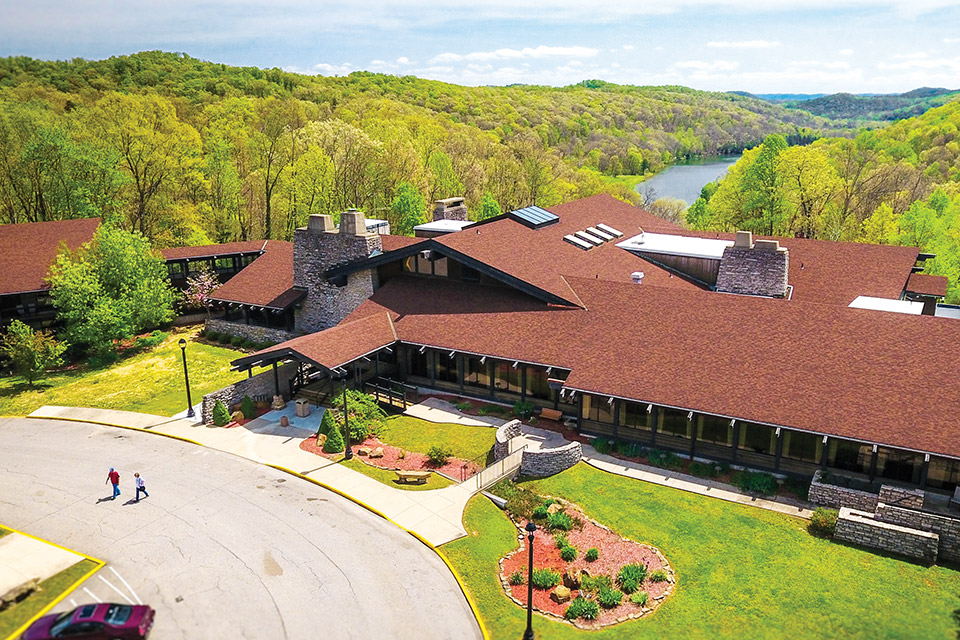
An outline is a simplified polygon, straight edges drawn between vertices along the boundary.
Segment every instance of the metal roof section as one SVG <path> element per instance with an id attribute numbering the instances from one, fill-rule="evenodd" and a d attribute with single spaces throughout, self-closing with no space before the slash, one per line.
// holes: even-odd
<path id="1" fill-rule="evenodd" d="M 596 224 L 597 228 L 617 238 L 622 237 L 624 234 L 616 229 L 602 223 Z"/>
<path id="2" fill-rule="evenodd" d="M 678 256 L 696 258 L 720 260 L 725 249 L 734 245 L 733 241 L 644 232 L 632 237 L 617 244 L 617 246 L 628 251 L 635 252 Z"/>
<path id="3" fill-rule="evenodd" d="M 605 242 L 603 240 L 584 231 L 576 231 L 573 235 L 585 241 L 594 245 L 599 246 Z"/>
<path id="4" fill-rule="evenodd" d="M 567 234 L 563 238 L 563 240 L 581 249 L 585 250 L 589 250 L 595 246 L 587 242 L 574 235 Z"/>
<path id="5" fill-rule="evenodd" d="M 923 303 L 903 300 L 892 299 L 863 296 L 859 296 L 848 306 L 853 308 L 892 312 L 913 315 L 921 315 L 923 308 Z"/>
<path id="6" fill-rule="evenodd" d="M 599 229 L 595 227 L 587 227 L 586 231 L 593 235 L 598 237 L 606 241 L 614 240 L 615 236 Z"/>
<path id="7" fill-rule="evenodd" d="M 524 208 L 512 211 L 508 215 L 510 218 L 532 229 L 537 229 L 559 222 L 558 216 L 537 206 L 530 206 Z"/>
<path id="8" fill-rule="evenodd" d="M 456 220 L 442 219 L 414 226 L 414 231 L 424 231 L 440 233 L 452 233 L 457 232 L 473 224 L 473 221 L 462 221 Z"/>

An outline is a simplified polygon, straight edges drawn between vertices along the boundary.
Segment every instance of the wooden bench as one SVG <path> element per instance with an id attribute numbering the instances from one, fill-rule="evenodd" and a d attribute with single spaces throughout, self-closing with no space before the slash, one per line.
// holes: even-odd
<path id="1" fill-rule="evenodd" d="M 562 421 L 562 412 L 558 410 L 546 408 L 542 408 L 540 412 L 540 417 L 546 419 L 557 421 L 559 422 Z"/>
<path id="2" fill-rule="evenodd" d="M 410 484 L 425 484 L 432 472 L 427 471 L 409 471 L 397 470 L 396 473 L 398 482 Z"/>

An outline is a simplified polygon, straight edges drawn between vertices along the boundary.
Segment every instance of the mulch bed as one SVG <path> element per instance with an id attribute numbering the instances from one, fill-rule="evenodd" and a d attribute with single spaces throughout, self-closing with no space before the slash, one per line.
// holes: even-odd
<path id="1" fill-rule="evenodd" d="M 580 619 L 571 622 L 580 628 L 594 629 L 645 616 L 653 612 L 675 588 L 675 573 L 657 548 L 624 538 L 605 527 L 587 518 L 579 508 L 572 504 L 560 501 L 564 506 L 564 511 L 573 518 L 582 521 L 582 529 L 575 528 L 567 533 L 568 542 L 578 550 L 578 557 L 572 562 L 564 561 L 555 545 L 554 535 L 538 526 L 533 545 L 534 557 L 534 569 L 551 568 L 562 575 L 570 567 L 587 571 L 590 576 L 606 575 L 611 577 L 616 588 L 616 576 L 622 566 L 629 564 L 642 564 L 648 567 L 648 578 L 638 590 L 649 593 L 648 603 L 644 607 L 631 603 L 626 593 L 620 605 L 612 609 L 601 608 L 598 618 L 591 621 Z M 516 523 L 519 531 L 520 548 L 500 561 L 500 578 L 506 593 L 518 604 L 526 608 L 528 587 L 526 583 L 528 551 L 526 533 L 523 529 L 524 523 Z M 540 612 L 562 619 L 569 603 L 558 604 L 549 597 L 552 590 L 543 591 L 533 588 L 533 607 Z M 649 581 L 649 574 L 661 569 L 669 576 L 667 581 L 657 583 Z M 508 577 L 516 571 L 521 571 L 524 577 L 524 585 L 509 585 Z M 593 562 L 587 562 L 584 557 L 587 550 L 596 547 L 599 551 L 599 558 Z M 571 590 L 571 600 L 579 595 L 579 590 Z"/>
<path id="2" fill-rule="evenodd" d="M 450 458 L 445 465 L 439 466 L 433 465 L 425 454 L 405 451 L 401 448 L 386 444 L 371 435 L 363 443 L 351 445 L 355 460 L 360 460 L 369 465 L 388 470 L 423 471 L 434 471 L 459 481 L 463 478 L 469 477 L 483 469 L 479 465 L 456 458 Z M 331 459 L 339 459 L 343 454 L 331 454 L 323 452 L 317 445 L 316 438 L 311 436 L 301 441 L 300 448 L 305 451 Z M 372 450 L 382 446 L 385 455 L 381 458 L 371 458 L 367 456 L 359 456 L 358 451 L 360 447 L 366 447 Z"/>

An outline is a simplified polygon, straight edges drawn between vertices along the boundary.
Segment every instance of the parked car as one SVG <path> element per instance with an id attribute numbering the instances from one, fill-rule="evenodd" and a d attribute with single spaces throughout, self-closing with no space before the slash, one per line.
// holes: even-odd
<path id="1" fill-rule="evenodd" d="M 148 636 L 153 624 L 155 612 L 149 605 L 137 605 L 133 606 L 107 603 L 82 605 L 71 611 L 42 617 L 33 623 L 21 636 L 21 640 L 50 640 L 62 638 L 100 640 L 143 640 Z"/>

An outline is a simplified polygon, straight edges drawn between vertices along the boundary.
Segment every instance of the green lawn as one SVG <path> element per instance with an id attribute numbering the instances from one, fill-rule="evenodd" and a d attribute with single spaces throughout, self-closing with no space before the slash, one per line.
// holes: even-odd
<path id="1" fill-rule="evenodd" d="M 62 595 L 62 593 L 98 565 L 93 560 L 84 560 L 40 583 L 40 590 L 36 592 L 24 600 L 9 607 L 0 613 L 0 638 L 7 638 L 45 607 Z"/>
<path id="2" fill-rule="evenodd" d="M 44 405 L 59 405 L 128 410 L 171 416 L 186 408 L 181 352 L 177 342 L 182 337 L 189 339 L 195 330 L 179 330 L 172 333 L 164 343 L 146 352 L 123 359 L 112 365 L 94 370 L 83 369 L 52 374 L 31 389 L 22 378 L 16 377 L 0 379 L 0 415 L 25 415 Z M 243 354 L 235 350 L 191 342 L 186 346 L 193 403 L 199 403 L 203 395 L 236 381 L 243 375 L 229 370 L 229 362 Z"/>
<path id="3" fill-rule="evenodd" d="M 374 467 L 355 459 L 347 461 L 343 460 L 339 463 L 351 469 L 352 469 L 392 487 L 400 489 L 418 491 L 440 489 L 454 484 L 452 481 L 436 473 L 432 473 L 425 484 L 419 484 L 396 483 L 397 476 L 395 471 Z"/>
<path id="4" fill-rule="evenodd" d="M 645 179 L 653 176 L 653 174 L 643 175 L 636 175 L 626 174 L 614 176 L 610 176 L 603 174 L 598 174 L 604 184 L 620 184 L 632 190 Z"/>
<path id="5" fill-rule="evenodd" d="M 678 589 L 651 618 L 620 624 L 605 630 L 585 632 L 536 615 L 534 628 L 539 637 L 555 639 L 572 638 L 772 638 L 946 639 L 956 637 L 950 613 L 960 606 L 960 572 L 940 567 L 925 567 L 809 536 L 803 520 L 607 474 L 583 464 L 551 478 L 522 484 L 541 493 L 561 496 L 581 505 L 590 516 L 631 539 L 659 546 L 678 574 Z M 525 627 L 525 612 L 506 598 L 496 574 L 498 559 L 516 547 L 516 528 L 485 498 L 477 496 L 469 503 L 463 523 L 470 535 L 442 548 L 469 588 L 494 639 L 519 638 Z"/>
<path id="6" fill-rule="evenodd" d="M 432 446 L 442 446 L 451 451 L 453 456 L 466 460 L 473 460 L 483 456 L 491 450 L 495 440 L 495 428 L 491 427 L 468 426 L 446 423 L 435 423 L 403 415 L 388 418 L 385 428 L 380 436 L 382 441 L 412 452 L 427 453 Z"/>

